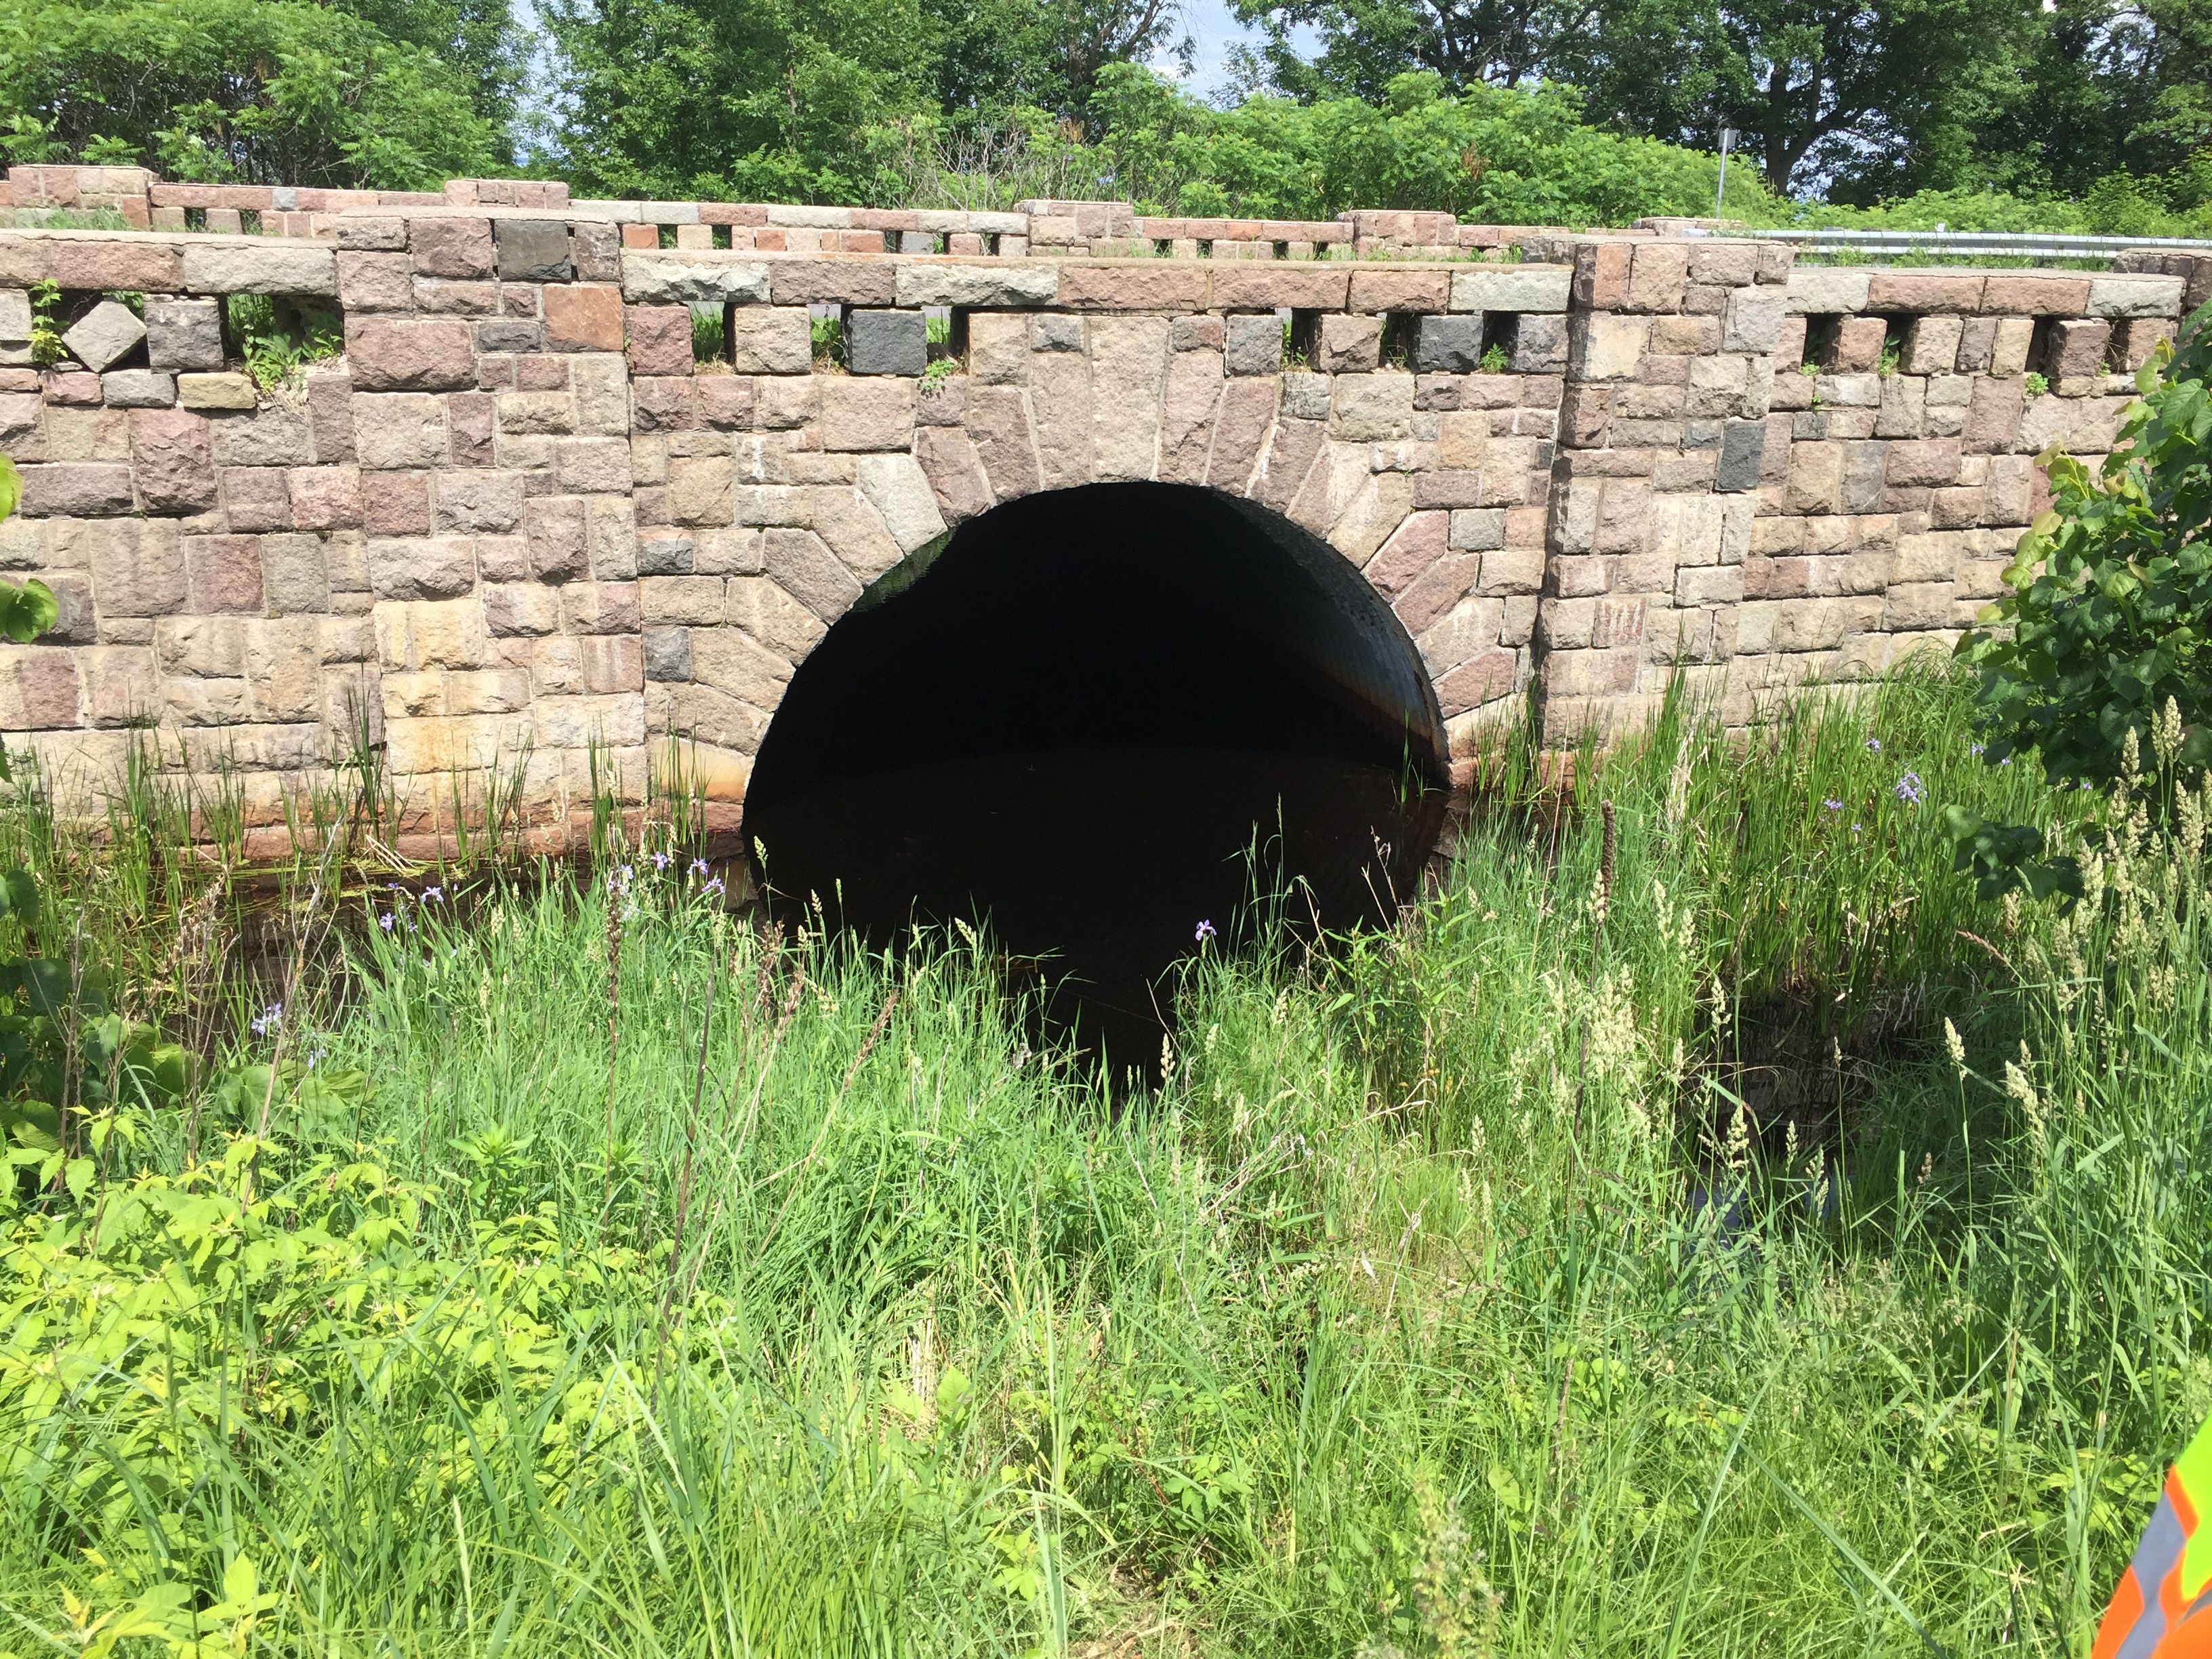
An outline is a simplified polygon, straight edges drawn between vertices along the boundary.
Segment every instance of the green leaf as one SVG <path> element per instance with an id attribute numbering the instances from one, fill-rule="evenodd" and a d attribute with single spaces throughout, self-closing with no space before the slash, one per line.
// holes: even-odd
<path id="1" fill-rule="evenodd" d="M 0 523 L 14 515 L 20 507 L 22 488 L 21 477 L 11 459 L 4 454 L 0 454 Z"/>
<path id="2" fill-rule="evenodd" d="M 17 643 L 27 643 L 54 626 L 58 618 L 58 602 L 52 592 L 41 581 L 33 578 L 19 588 L 0 581 L 0 632 Z"/>
<path id="3" fill-rule="evenodd" d="M 69 1161 L 65 1166 L 64 1181 L 67 1189 L 73 1197 L 82 1201 L 89 1191 L 96 1175 L 96 1166 L 90 1158 L 77 1158 Z"/>

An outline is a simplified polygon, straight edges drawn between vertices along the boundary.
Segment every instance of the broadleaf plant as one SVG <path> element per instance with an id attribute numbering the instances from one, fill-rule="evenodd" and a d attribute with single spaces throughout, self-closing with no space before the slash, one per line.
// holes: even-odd
<path id="1" fill-rule="evenodd" d="M 2112 450 L 2097 472 L 2053 447 L 2036 459 L 2051 481 L 2051 503 L 2021 538 L 2004 575 L 2007 589 L 1959 643 L 1957 655 L 1979 670 L 1977 720 L 1990 765 L 2034 754 L 2052 786 L 2103 788 L 2126 780 L 2137 756 L 2147 753 L 2168 706 L 2179 711 L 2181 767 L 2212 763 L 2212 306 L 2185 323 L 2180 349 L 2163 341 L 2136 377 L 2141 397 L 2124 415 Z M 2075 891 L 2079 883 L 2060 860 L 2045 860 L 2040 832 L 1978 823 L 1954 826 L 1960 870 L 1972 870 L 1984 890 Z"/>

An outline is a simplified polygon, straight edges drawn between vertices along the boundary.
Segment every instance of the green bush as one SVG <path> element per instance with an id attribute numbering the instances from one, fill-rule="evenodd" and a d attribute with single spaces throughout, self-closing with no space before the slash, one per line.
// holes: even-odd
<path id="1" fill-rule="evenodd" d="M 497 164 L 489 126 L 473 112 L 465 84 L 431 52 L 392 40 L 362 19 L 299 0 L 107 0 L 82 6 L 58 0 L 0 0 L 0 149 L 19 163 L 86 158 L 146 165 L 171 178 L 348 187 L 434 188 L 446 178 L 485 173 Z"/>
<path id="2" fill-rule="evenodd" d="M 2192 759 L 2212 759 L 2212 312 L 2199 312 L 2180 350 L 2164 345 L 2136 377 L 2142 397 L 2123 419 L 2114 447 L 2098 473 L 2053 447 L 2038 459 L 2051 483 L 2052 503 L 2023 537 L 2005 575 L 2008 591 L 1982 614 L 1996 631 L 1977 630 L 1960 640 L 1959 653 L 1981 671 L 1978 705 L 1992 765 L 2034 752 L 2053 784 L 2109 785 L 2122 776 L 2129 744 L 2146 754 L 2168 704 L 2177 708 Z"/>

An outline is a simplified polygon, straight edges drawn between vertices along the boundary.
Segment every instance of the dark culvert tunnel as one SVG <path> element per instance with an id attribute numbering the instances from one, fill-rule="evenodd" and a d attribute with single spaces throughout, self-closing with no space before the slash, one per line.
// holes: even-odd
<path id="1" fill-rule="evenodd" d="M 1228 949 L 1255 926 L 1250 894 L 1283 894 L 1285 921 L 1309 931 L 1388 921 L 1396 896 L 1408 893 L 1443 821 L 1444 738 L 1436 698 L 1412 643 L 1389 608 L 1333 548 L 1261 507 L 1195 486 L 1103 483 L 1021 498 L 973 520 L 879 580 L 799 665 L 763 740 L 747 792 L 744 826 L 774 915 L 796 924 L 810 902 L 880 948 L 914 924 L 982 923 L 1036 991 L 1047 1030 L 1121 1068 L 1157 1065 L 1176 963 L 1192 951 L 1202 921 Z"/>

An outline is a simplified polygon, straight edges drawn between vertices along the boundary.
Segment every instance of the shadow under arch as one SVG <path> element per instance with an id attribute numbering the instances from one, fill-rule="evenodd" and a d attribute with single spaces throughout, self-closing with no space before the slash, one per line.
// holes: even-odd
<path id="1" fill-rule="evenodd" d="M 744 836 L 763 849 L 771 912 L 794 919 L 809 896 L 880 945 L 910 922 L 988 919 L 1008 952 L 1041 963 L 1048 1022 L 1121 1066 L 1156 1063 L 1171 988 L 1160 982 L 1209 921 L 1228 944 L 1249 925 L 1250 848 L 1262 847 L 1262 881 L 1296 884 L 1292 920 L 1333 927 L 1388 920 L 1395 895 L 1407 894 L 1441 828 L 1447 772 L 1442 711 L 1418 652 L 1389 605 L 1334 548 L 1264 507 L 1197 485 L 1103 483 L 1018 498 L 968 521 L 880 577 L 799 665 L 764 736 L 746 793 Z"/>

